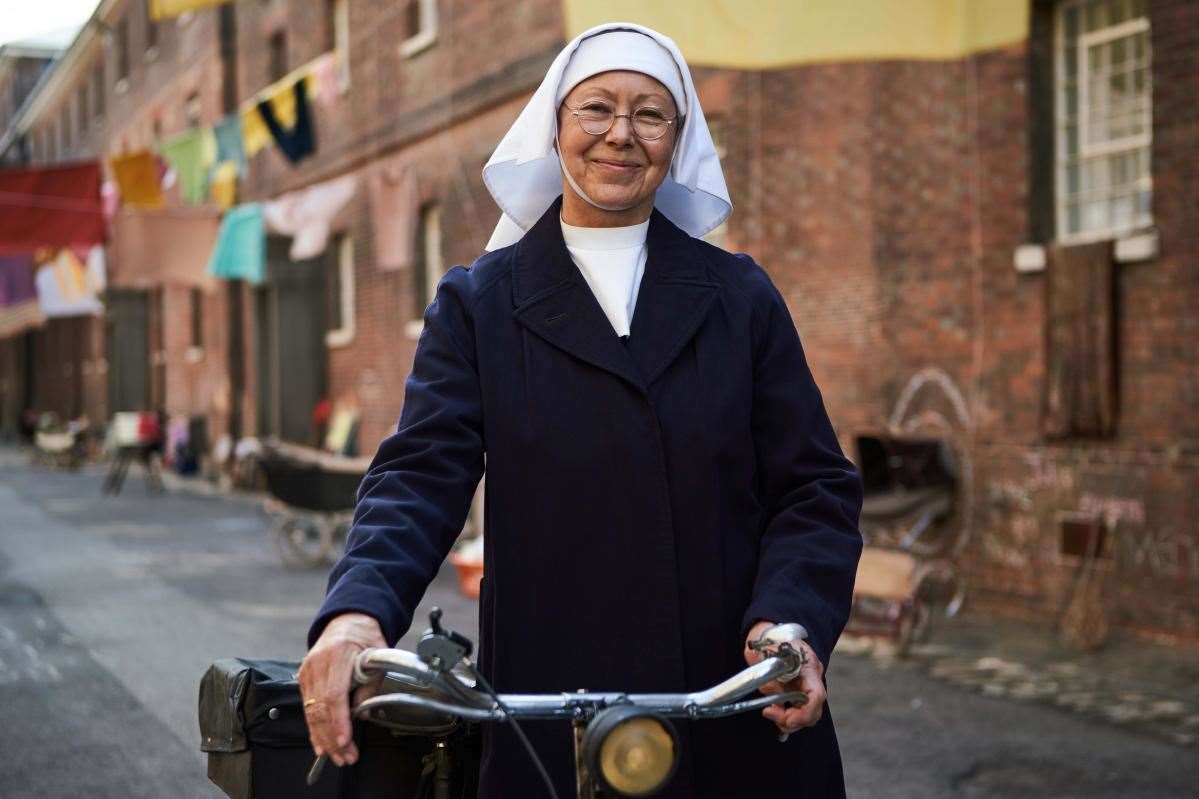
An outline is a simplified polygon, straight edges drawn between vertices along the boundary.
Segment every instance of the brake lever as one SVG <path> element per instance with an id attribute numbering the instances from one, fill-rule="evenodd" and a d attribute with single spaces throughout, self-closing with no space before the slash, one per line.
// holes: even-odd
<path id="1" fill-rule="evenodd" d="M 437 671 L 448 672 L 456 665 L 469 657 L 473 650 L 473 645 L 470 639 L 454 631 L 441 627 L 442 610 L 438 607 L 433 607 L 429 615 L 430 626 L 417 645 L 416 652 L 422 661 Z"/>
<path id="2" fill-rule="evenodd" d="M 749 642 L 749 648 L 763 656 L 776 656 L 794 658 L 797 662 L 795 668 L 787 674 L 780 677 L 780 683 L 796 679 L 807 661 L 805 649 L 792 646 L 793 641 L 806 641 L 808 637 L 807 629 L 798 623 L 775 624 L 763 630 L 756 640 Z M 783 743 L 790 737 L 790 732 L 779 732 L 778 742 Z M 789 708 L 792 703 L 788 701 L 783 704 Z"/>
<path id="3" fill-rule="evenodd" d="M 315 759 L 306 776 L 306 785 L 310 787 L 314 786 L 320 778 L 322 771 L 328 760 L 328 754 L 322 754 Z"/>

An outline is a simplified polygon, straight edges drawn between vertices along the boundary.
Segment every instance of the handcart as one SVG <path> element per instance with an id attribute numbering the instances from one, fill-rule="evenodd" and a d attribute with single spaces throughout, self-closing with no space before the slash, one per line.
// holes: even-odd
<path id="1" fill-rule="evenodd" d="M 268 438 L 263 444 L 260 464 L 269 496 L 264 502 L 264 509 L 275 518 L 271 533 L 285 565 L 292 568 L 314 568 L 340 556 L 351 523 L 358 487 L 370 465 L 370 458 L 350 458 Z"/>

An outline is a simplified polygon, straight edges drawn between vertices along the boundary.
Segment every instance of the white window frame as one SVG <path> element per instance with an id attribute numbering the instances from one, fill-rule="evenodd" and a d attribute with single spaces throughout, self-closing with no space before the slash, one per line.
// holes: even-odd
<path id="1" fill-rule="evenodd" d="M 1129 226 L 1067 232 L 1068 217 L 1067 200 L 1067 169 L 1064 138 L 1068 117 L 1061 101 L 1061 88 L 1065 81 L 1066 67 L 1065 16 L 1068 9 L 1076 6 L 1082 12 L 1084 0 L 1067 0 L 1058 4 L 1055 10 L 1054 31 L 1054 104 L 1055 238 L 1059 243 L 1078 244 L 1124 237 L 1153 227 L 1152 213 L 1133 220 Z M 1139 17 L 1091 32 L 1080 32 L 1075 42 L 1075 77 L 1078 102 L 1076 123 L 1079 150 L 1075 156 L 1080 169 L 1086 160 L 1141 148 L 1152 148 L 1152 81 L 1149 90 L 1149 122 L 1144 133 L 1097 145 L 1088 145 L 1089 105 L 1089 81 L 1086 76 L 1087 48 L 1150 30 L 1150 20 L 1146 17 Z M 1144 179 L 1152 193 L 1152 162 L 1150 160 L 1149 173 Z M 1152 78 L 1152 55 L 1150 51 L 1149 68 Z"/>
<path id="2" fill-rule="evenodd" d="M 420 30 L 414 35 L 403 41 L 399 46 L 399 53 L 402 58 L 410 58 L 429 48 L 437 41 L 439 21 L 438 17 L 437 0 L 415 0 L 419 5 L 419 14 Z"/>
<path id="3" fill-rule="evenodd" d="M 431 304 L 436 295 L 437 287 L 447 270 L 444 260 L 441 231 L 441 205 L 438 201 L 423 206 L 418 223 L 421 225 L 424 245 L 425 284 L 424 288 L 427 304 Z M 418 338 L 423 328 L 423 316 L 409 321 L 405 326 L 405 332 L 411 338 Z"/>
<path id="4" fill-rule="evenodd" d="M 1082 113 L 1090 107 L 1089 85 L 1091 81 L 1083 79 L 1086 56 L 1089 48 L 1149 30 L 1149 22 L 1147 18 L 1125 21 L 1116 26 L 1080 35 L 1077 42 L 1077 74 L 1079 78 L 1078 92 L 1080 113 L 1078 118 L 1080 157 L 1097 157 L 1152 144 L 1151 126 L 1142 134 L 1125 137 L 1118 141 L 1111 141 L 1096 145 L 1088 144 L 1089 113 Z M 1150 90 L 1149 99 L 1151 104 L 1152 95 Z M 1152 106 L 1150 105 L 1150 117 L 1152 114 Z"/>
<path id="5" fill-rule="evenodd" d="M 344 95 L 349 89 L 351 80 L 350 65 L 350 54 L 351 40 L 350 31 L 349 0 L 335 0 L 334 9 L 334 44 L 337 61 L 338 90 Z"/>
<path id="6" fill-rule="evenodd" d="M 341 327 L 326 333 L 325 339 L 327 347 L 332 348 L 344 347 L 353 341 L 355 333 L 355 297 L 353 237 L 347 234 L 340 237 L 338 241 L 337 260 L 337 267 L 339 271 L 339 301 L 341 313 Z"/>

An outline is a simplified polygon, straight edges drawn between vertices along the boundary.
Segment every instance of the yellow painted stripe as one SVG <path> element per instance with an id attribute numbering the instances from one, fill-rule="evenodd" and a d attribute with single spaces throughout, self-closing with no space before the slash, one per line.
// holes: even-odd
<path id="1" fill-rule="evenodd" d="M 646 25 L 674 39 L 690 63 L 746 69 L 770 69 L 807 63 L 896 59 L 952 59 L 1022 41 L 1028 36 L 1028 0 L 688 0 L 562 0 L 567 39 L 603 22 L 628 21 Z"/>

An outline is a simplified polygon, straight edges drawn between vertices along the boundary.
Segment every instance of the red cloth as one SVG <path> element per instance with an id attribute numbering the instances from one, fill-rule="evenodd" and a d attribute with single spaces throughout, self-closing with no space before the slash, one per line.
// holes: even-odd
<path id="1" fill-rule="evenodd" d="M 40 247 L 87 247 L 104 242 L 105 229 L 100 196 L 101 174 L 98 162 L 80 162 L 69 165 L 47 168 L 0 170 L 0 254 L 30 252 Z"/>

